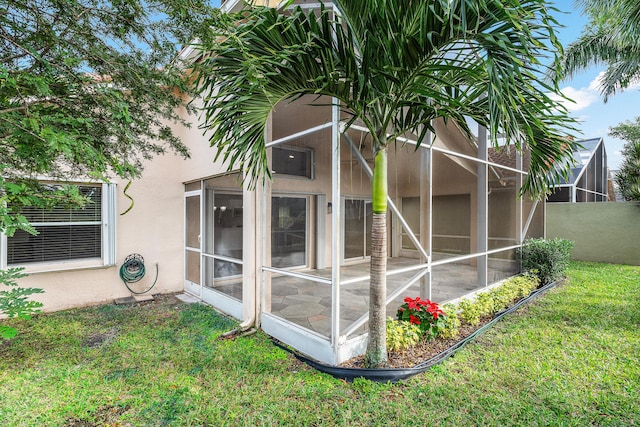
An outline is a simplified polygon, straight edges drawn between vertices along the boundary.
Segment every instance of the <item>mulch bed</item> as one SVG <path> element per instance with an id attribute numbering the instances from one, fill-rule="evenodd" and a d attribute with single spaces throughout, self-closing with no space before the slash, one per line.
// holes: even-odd
<path id="1" fill-rule="evenodd" d="M 456 338 L 444 339 L 440 338 L 430 341 L 423 341 L 405 351 L 390 351 L 388 354 L 388 363 L 387 368 L 412 368 L 436 356 L 468 337 L 491 321 L 493 318 L 488 316 L 481 319 L 477 325 L 462 324 L 459 328 L 460 333 Z M 364 368 L 364 354 L 348 360 L 337 366 L 343 368 Z M 527 307 L 522 307 L 517 313 L 521 314 Z"/>
<path id="2" fill-rule="evenodd" d="M 428 360 L 444 351 L 453 345 L 467 337 L 490 321 L 490 317 L 485 318 L 477 325 L 463 325 L 459 328 L 460 334 L 458 337 L 449 339 L 437 339 L 430 341 L 422 341 L 409 349 L 404 351 L 389 351 L 388 356 L 388 368 L 410 368 Z M 348 360 L 338 366 L 348 368 L 364 368 L 364 354 Z"/>

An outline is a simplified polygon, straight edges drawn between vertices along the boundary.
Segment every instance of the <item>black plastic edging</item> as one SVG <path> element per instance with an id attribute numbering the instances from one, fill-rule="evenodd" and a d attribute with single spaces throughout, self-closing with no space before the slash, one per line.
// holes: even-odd
<path id="1" fill-rule="evenodd" d="M 289 348 L 274 340 L 275 344 L 294 355 L 299 360 L 319 371 L 350 382 L 357 378 L 363 378 L 377 382 L 396 382 L 424 372 L 433 366 L 440 363 L 454 354 L 472 340 L 486 331 L 505 316 L 515 311 L 520 307 L 534 300 L 544 293 L 558 284 L 558 282 L 553 282 L 535 290 L 526 297 L 520 300 L 512 306 L 496 314 L 493 319 L 471 334 L 433 357 L 411 368 L 382 368 L 378 369 L 358 368 L 349 368 L 327 365 L 309 358 Z"/>

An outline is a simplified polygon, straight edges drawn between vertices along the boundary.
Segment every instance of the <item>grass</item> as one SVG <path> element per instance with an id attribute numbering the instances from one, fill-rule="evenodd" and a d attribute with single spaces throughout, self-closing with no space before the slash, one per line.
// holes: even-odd
<path id="1" fill-rule="evenodd" d="M 204 305 L 184 305 L 171 298 L 146 306 L 106 306 L 41 315 L 29 322 L 12 322 L 21 332 L 13 341 L 0 345 L 0 426 L 41 426 L 296 425 L 464 425 L 640 426 L 640 267 L 572 262 L 567 284 L 555 289 L 524 310 L 512 315 L 447 361 L 401 384 L 379 384 L 360 379 L 350 384 L 319 373 L 296 361 L 261 333 L 233 340 L 218 340 L 218 336 L 236 325 Z"/>

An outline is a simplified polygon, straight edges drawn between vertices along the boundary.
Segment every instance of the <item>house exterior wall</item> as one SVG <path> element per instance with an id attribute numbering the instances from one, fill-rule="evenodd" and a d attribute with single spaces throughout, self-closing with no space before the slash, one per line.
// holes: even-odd
<path id="1" fill-rule="evenodd" d="M 20 286 L 42 288 L 45 293 L 34 295 L 33 299 L 43 303 L 45 312 L 112 302 L 116 299 L 132 295 L 120 279 L 119 270 L 126 256 L 133 253 L 141 254 L 145 260 L 146 275 L 140 282 L 130 285 L 134 291 L 142 291 L 150 287 L 156 276 L 155 262 L 158 264 L 158 281 L 147 294 L 182 292 L 184 288 L 185 267 L 184 242 L 184 182 L 225 172 L 226 168 L 220 162 L 214 163 L 215 151 L 210 147 L 207 139 L 197 125 L 197 117 L 190 116 L 193 125 L 189 128 L 174 125 L 174 131 L 190 149 L 190 159 L 186 160 L 171 152 L 144 162 L 144 170 L 140 178 L 133 180 L 127 192 L 134 200 L 134 207 L 124 215 L 119 215 L 130 206 L 131 201 L 122 193 L 128 181 L 115 178 L 117 196 L 116 209 L 117 266 L 98 266 L 96 262 L 65 262 L 47 265 L 27 265 L 28 276 L 20 280 Z"/>
<path id="2" fill-rule="evenodd" d="M 117 265 L 111 266 L 64 270 L 65 263 L 31 266 L 26 269 L 31 274 L 19 282 L 21 286 L 42 288 L 46 293 L 34 295 L 33 299 L 42 302 L 46 312 L 111 302 L 115 299 L 132 295 L 119 278 L 119 267 L 127 254 L 140 253 L 145 259 L 146 275 L 140 282 L 132 285 L 133 289 L 142 290 L 152 284 L 155 277 L 155 262 L 158 262 L 159 276 L 151 294 L 177 292 L 183 289 L 183 187 L 172 172 L 184 161 L 175 155 L 165 155 L 148 162 L 141 178 L 133 181 L 127 192 L 134 200 L 135 204 L 132 210 L 122 216 L 117 215 Z M 117 180 L 117 213 L 124 212 L 130 205 L 130 201 L 122 194 L 127 181 Z"/>
<path id="3" fill-rule="evenodd" d="M 196 115 L 192 115 L 188 118 L 191 124 L 191 127 L 177 126 L 173 127 L 175 133 L 189 149 L 190 153 L 190 158 L 185 161 L 181 159 L 173 162 L 171 168 L 166 172 L 173 175 L 173 179 L 181 183 L 185 183 L 223 173 L 228 169 L 221 160 L 213 162 L 216 153 L 215 149 L 210 147 L 208 136 L 198 127 L 200 118 Z"/>

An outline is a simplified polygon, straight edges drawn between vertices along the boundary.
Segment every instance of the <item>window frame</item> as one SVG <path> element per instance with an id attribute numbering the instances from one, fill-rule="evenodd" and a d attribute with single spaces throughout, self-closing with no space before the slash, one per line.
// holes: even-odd
<path id="1" fill-rule="evenodd" d="M 315 180 L 315 154 L 313 148 L 300 147 L 283 144 L 270 147 L 272 151 L 271 155 L 272 159 L 271 170 L 274 177 L 290 179 L 309 180 Z M 308 157 L 309 172 L 308 175 L 289 174 L 289 173 L 274 171 L 273 158 L 273 150 L 291 151 L 301 153 Z"/>
<path id="2" fill-rule="evenodd" d="M 101 228 L 101 257 L 94 257 L 38 262 L 33 262 L 14 264 L 9 264 L 7 259 L 8 249 L 8 238 L 5 233 L 0 233 L 0 269 L 15 268 L 24 268 L 26 273 L 33 273 L 113 266 L 117 264 L 117 183 L 100 183 L 88 181 L 79 182 L 63 182 L 48 180 L 40 180 L 47 184 L 60 184 L 82 186 L 101 186 L 101 204 L 100 221 L 95 222 Z M 78 224 L 86 223 L 81 220 Z M 44 222 L 43 224 L 52 224 Z M 36 222 L 33 224 L 41 224 Z"/>

